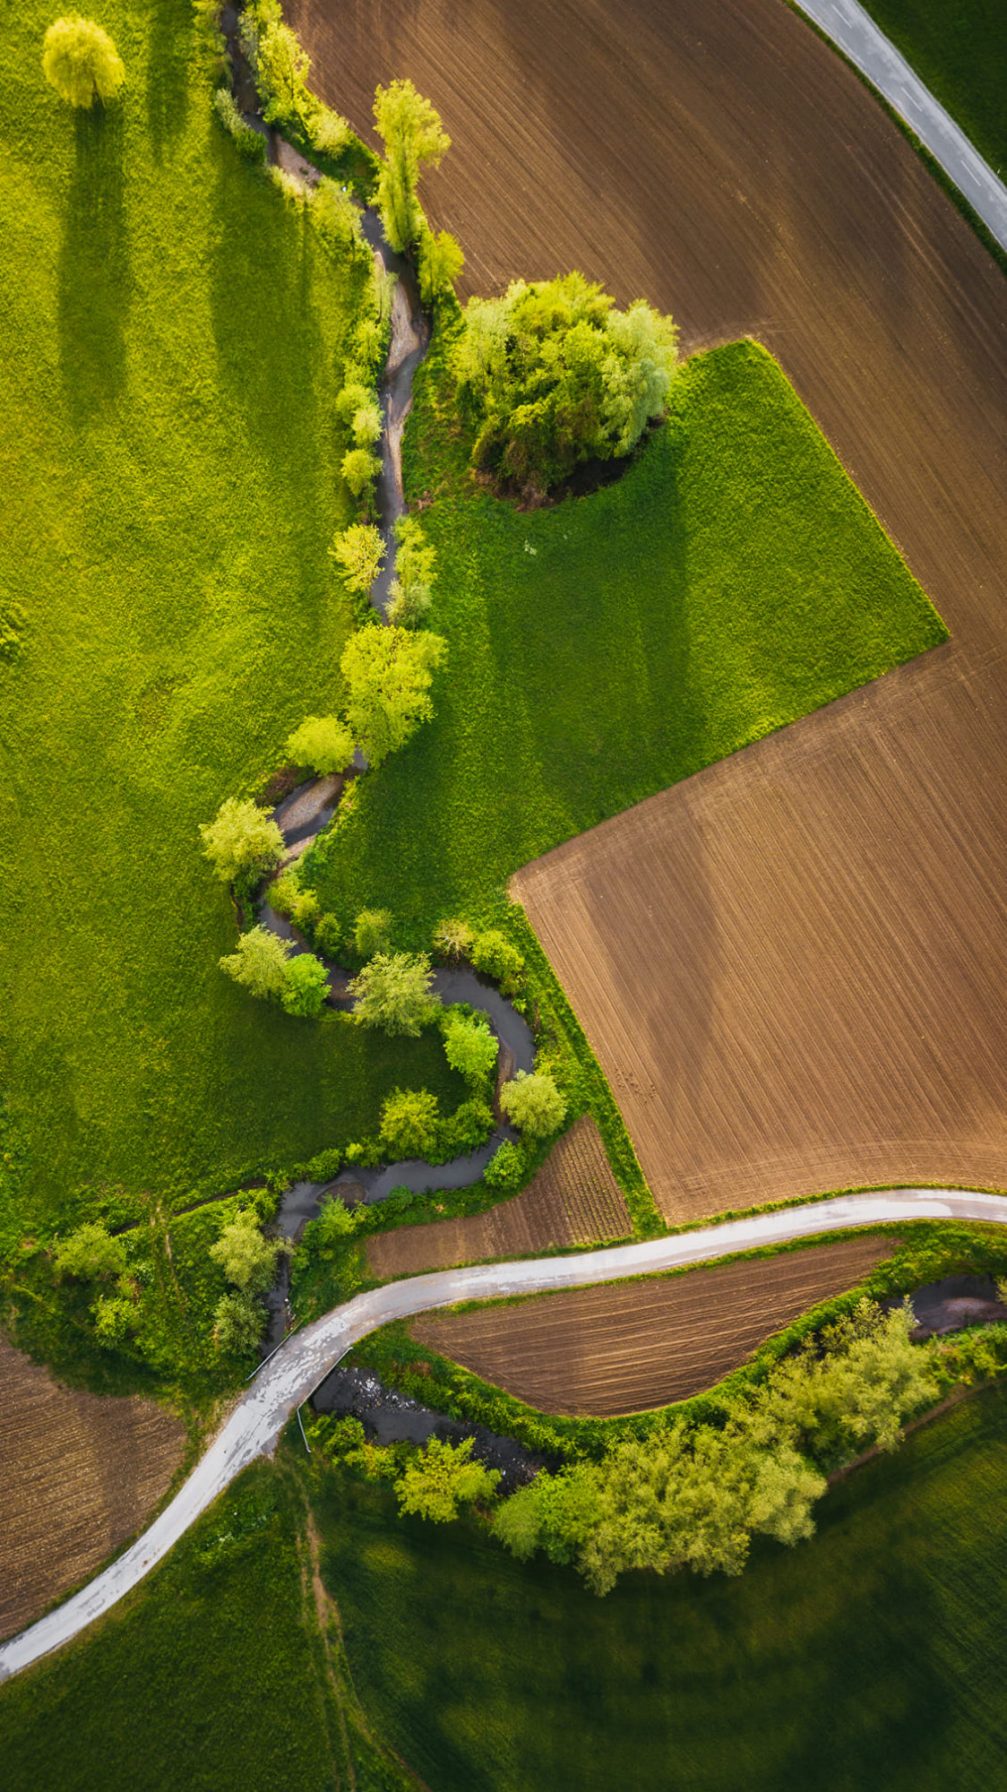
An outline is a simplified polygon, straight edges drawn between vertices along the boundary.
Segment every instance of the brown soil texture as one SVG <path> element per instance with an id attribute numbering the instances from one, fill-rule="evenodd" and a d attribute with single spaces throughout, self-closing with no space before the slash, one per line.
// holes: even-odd
<path id="1" fill-rule="evenodd" d="M 766 1259 L 747 1260 L 684 1273 L 545 1295 L 511 1306 L 490 1306 L 460 1314 L 414 1321 L 412 1336 L 543 1412 L 609 1417 L 664 1405 L 708 1389 L 744 1361 L 765 1339 L 820 1302 L 857 1284 L 875 1264 L 892 1253 L 892 1239 L 874 1236 L 814 1246 Z"/>
<path id="2" fill-rule="evenodd" d="M 633 1231 L 628 1211 L 609 1164 L 598 1129 L 590 1116 L 583 1116 L 558 1142 L 525 1191 L 484 1213 L 460 1219 L 402 1228 L 370 1238 L 366 1251 L 370 1272 L 384 1279 L 490 1259 L 516 1257 L 554 1246 L 587 1244 L 626 1237 Z"/>
<path id="3" fill-rule="evenodd" d="M 16 1633 L 65 1592 L 93 1572 L 114 1549 L 138 1530 L 167 1488 L 181 1460 L 186 1436 L 180 1422 L 151 1402 L 138 1398 L 113 1398 L 72 1391 L 58 1385 L 49 1373 L 0 1338 L 0 1516 L 0 1639 Z"/>
<path id="4" fill-rule="evenodd" d="M 460 233 L 475 288 L 578 266 L 626 299 L 641 293 L 676 315 L 686 348 L 750 332 L 768 343 L 944 617 L 953 639 L 935 652 L 560 849 L 519 874 L 514 884 L 610 1078 L 662 1210 L 674 1220 L 845 1184 L 924 1180 L 1007 1185 L 1007 960 L 1005 750 L 1007 503 L 1007 286 L 991 258 L 870 92 L 781 0 L 429 0 L 291 0 L 329 98 L 365 124 L 374 81 L 407 72 L 439 107 L 455 145 L 425 188 L 435 219 Z"/>

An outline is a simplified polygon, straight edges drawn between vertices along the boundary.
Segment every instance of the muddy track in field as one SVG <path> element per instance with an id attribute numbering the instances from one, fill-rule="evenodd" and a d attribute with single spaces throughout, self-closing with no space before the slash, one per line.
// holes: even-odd
<path id="1" fill-rule="evenodd" d="M 1007 922 L 1007 808 L 1000 796 L 1007 741 L 1007 503 L 1007 283 L 873 95 L 781 0 L 469 0 L 286 0 L 315 64 L 314 84 L 365 129 L 375 82 L 407 72 L 440 109 L 454 147 L 424 188 L 433 221 L 457 231 L 467 252 L 469 291 L 578 265 L 626 300 L 641 293 L 677 315 L 686 350 L 748 331 L 768 343 L 950 626 L 949 644 L 540 860 L 515 882 L 613 1085 L 659 1203 L 675 1219 L 833 1186 L 910 1179 L 1007 1184 Z"/>

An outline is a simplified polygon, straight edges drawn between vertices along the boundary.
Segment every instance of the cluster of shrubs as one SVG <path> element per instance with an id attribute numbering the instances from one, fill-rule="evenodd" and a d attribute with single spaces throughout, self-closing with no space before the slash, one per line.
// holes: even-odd
<path id="1" fill-rule="evenodd" d="M 240 31 L 242 47 L 252 69 L 266 121 L 302 140 L 321 157 L 337 162 L 351 146 L 360 147 L 347 121 L 320 101 L 307 85 L 311 62 L 293 30 L 284 23 L 280 0 L 246 0 L 241 15 Z"/>

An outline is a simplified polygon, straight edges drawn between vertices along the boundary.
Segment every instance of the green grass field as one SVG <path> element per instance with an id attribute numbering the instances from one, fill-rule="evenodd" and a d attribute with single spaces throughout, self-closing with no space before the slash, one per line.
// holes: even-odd
<path id="1" fill-rule="evenodd" d="M 1007 27 L 1001 0 L 865 0 L 866 8 L 1000 176 L 1007 174 Z"/>
<path id="2" fill-rule="evenodd" d="M 276 1470 L 255 1467 L 205 1518 L 125 1610 L 102 1627 L 0 1694 L 0 1734 L 5 1792 L 94 1792 L 99 1785 L 109 1792 L 229 1792 L 262 1792 L 283 1785 L 305 1792 L 328 1792 L 336 1783 L 337 1719 L 326 1694 L 318 1638 L 302 1585 L 296 1509 Z"/>
<path id="3" fill-rule="evenodd" d="M 99 19 L 115 36 L 129 76 L 120 107 L 76 118 L 43 82 L 41 37 L 55 10 L 32 0 L 7 18 L 0 43 L 2 149 L 0 308 L 0 623 L 21 620 L 19 650 L 0 653 L 0 976 L 0 1085 L 8 1101 L 0 1237 L 4 1246 L 102 1208 L 120 1214 L 150 1192 L 182 1200 L 192 1188 L 225 1189 L 267 1165 L 284 1165 L 373 1129 L 382 1096 L 402 1080 L 437 1087 L 449 1105 L 459 1096 L 437 1041 L 389 1042 L 332 1017 L 311 1025 L 249 1000 L 216 969 L 235 932 L 228 899 L 201 857 L 196 829 L 225 795 L 251 786 L 276 764 L 291 725 L 338 699 L 338 656 L 351 621 L 330 575 L 326 544 L 347 515 L 336 468 L 344 446 L 332 417 L 345 339 L 362 303 L 362 274 L 329 258 L 302 217 L 239 158 L 211 116 L 213 62 L 187 0 L 107 0 Z"/>
<path id="4" fill-rule="evenodd" d="M 871 1465 L 831 1492 L 821 1510 L 818 1538 L 793 1550 L 761 1547 L 739 1581 L 635 1578 L 601 1601 L 587 1593 L 568 1569 L 512 1561 L 475 1525 L 442 1527 L 397 1518 L 388 1491 L 333 1475 L 316 1509 L 327 1550 L 325 1574 L 341 1610 L 351 1668 L 371 1720 L 436 1792 L 737 1792 L 811 1792 L 968 1792 L 1002 1783 L 1007 1720 L 1002 1692 L 1007 1626 L 1002 1595 L 1007 1562 L 1007 1388 L 976 1398 L 913 1436 L 895 1457 Z"/>
<path id="5" fill-rule="evenodd" d="M 361 789 L 358 807 L 315 857 L 325 901 L 347 916 L 368 902 L 388 906 L 417 941 L 442 914 L 491 912 L 511 872 L 552 846 L 877 675 L 943 638 L 943 626 L 769 354 L 745 341 L 694 358 L 676 384 L 672 416 L 617 484 L 534 514 L 453 488 L 422 514 L 440 559 L 431 623 L 449 639 L 448 669 L 437 680 L 435 720 Z M 432 376 L 419 398 L 411 461 L 414 496 L 440 480 L 446 460 L 430 417 Z"/>

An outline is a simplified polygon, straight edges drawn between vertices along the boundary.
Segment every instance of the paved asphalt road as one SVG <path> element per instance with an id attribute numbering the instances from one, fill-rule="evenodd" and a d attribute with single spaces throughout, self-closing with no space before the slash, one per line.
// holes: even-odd
<path id="1" fill-rule="evenodd" d="M 250 1462 L 273 1448 L 286 1421 L 355 1342 L 387 1322 L 458 1302 L 587 1285 L 699 1263 L 730 1253 L 856 1226 L 926 1219 L 977 1220 L 1007 1224 L 1007 1197 L 962 1190 L 905 1189 L 841 1197 L 767 1212 L 648 1241 L 567 1256 L 498 1263 L 419 1275 L 364 1292 L 286 1340 L 237 1402 L 191 1475 L 157 1519 L 121 1556 L 70 1599 L 0 1647 L 0 1681 L 67 1642 L 113 1606 L 163 1558 L 197 1518 Z"/>
<path id="2" fill-rule="evenodd" d="M 798 6 L 867 78 L 918 137 L 982 219 L 1001 247 L 1007 250 L 1007 189 L 963 132 L 857 0 L 795 0 Z"/>

